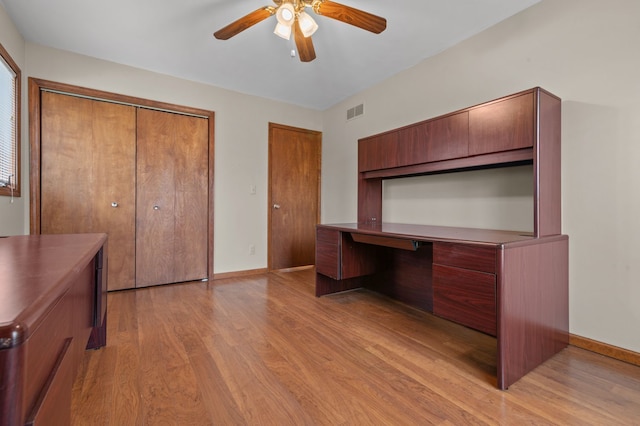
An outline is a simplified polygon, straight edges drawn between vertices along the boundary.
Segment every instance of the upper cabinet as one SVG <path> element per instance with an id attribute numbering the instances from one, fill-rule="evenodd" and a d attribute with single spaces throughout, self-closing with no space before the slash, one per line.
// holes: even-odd
<path id="1" fill-rule="evenodd" d="M 534 94 L 530 92 L 509 98 L 498 100 L 469 110 L 469 155 L 477 155 L 505 151 L 522 148 L 533 148 L 534 136 Z"/>
<path id="2" fill-rule="evenodd" d="M 361 139 L 359 143 L 359 172 L 370 172 L 410 166 L 424 165 L 446 160 L 460 160 L 487 154 L 499 154 L 508 161 L 501 153 L 534 147 L 536 114 L 536 90 L 530 90 L 494 101 L 376 135 Z M 529 160 L 533 159 L 533 151 L 526 154 L 519 152 L 511 161 Z M 460 163 L 460 167 L 482 166 L 482 161 L 476 165 L 477 160 L 469 160 Z M 487 161 L 493 164 L 497 160 L 493 158 Z M 431 166 L 427 166 L 423 171 L 429 171 Z"/>
<path id="3" fill-rule="evenodd" d="M 398 145 L 398 131 L 391 131 L 364 139 L 359 141 L 358 159 L 359 171 L 377 170 L 382 169 L 397 167 L 399 154 Z"/>
<path id="4" fill-rule="evenodd" d="M 480 168 L 527 164 L 533 165 L 534 221 L 533 227 L 535 236 L 553 235 L 561 233 L 561 99 L 538 87 L 485 103 L 359 140 L 358 153 L 359 164 L 358 197 L 358 222 L 382 222 L 382 181 L 386 179 Z"/>
<path id="5" fill-rule="evenodd" d="M 466 111 L 421 122 L 392 131 L 359 140 L 359 172 L 393 168 L 464 157 L 468 156 L 469 118 L 468 112 Z"/>
<path id="6" fill-rule="evenodd" d="M 406 166 L 420 163 L 437 161 L 468 156 L 468 112 L 463 112 L 423 122 L 399 130 L 399 146 L 402 147 L 398 166 Z"/>

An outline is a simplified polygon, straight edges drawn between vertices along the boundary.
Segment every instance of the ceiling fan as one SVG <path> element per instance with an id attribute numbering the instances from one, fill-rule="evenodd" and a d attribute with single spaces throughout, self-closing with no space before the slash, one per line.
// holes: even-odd
<path id="1" fill-rule="evenodd" d="M 328 0 L 273 0 L 276 6 L 265 6 L 250 13 L 215 32 L 214 37 L 221 40 L 226 40 L 273 15 L 276 15 L 277 23 L 274 33 L 283 38 L 289 40 L 292 33 L 302 62 L 310 62 L 316 58 L 315 52 L 311 36 L 318 28 L 317 22 L 304 10 L 309 7 L 318 15 L 325 16 L 366 30 L 378 34 L 386 29 L 386 19 L 360 10 Z"/>

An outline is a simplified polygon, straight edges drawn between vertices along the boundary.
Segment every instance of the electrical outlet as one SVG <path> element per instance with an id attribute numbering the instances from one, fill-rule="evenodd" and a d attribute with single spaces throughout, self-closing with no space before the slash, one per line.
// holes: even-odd
<path id="1" fill-rule="evenodd" d="M 256 193 L 256 185 L 252 185 L 254 184 L 250 185 L 249 191 L 251 195 L 255 195 Z"/>
<path id="2" fill-rule="evenodd" d="M 255 255 L 255 247 L 253 244 L 249 246 L 249 255 Z"/>

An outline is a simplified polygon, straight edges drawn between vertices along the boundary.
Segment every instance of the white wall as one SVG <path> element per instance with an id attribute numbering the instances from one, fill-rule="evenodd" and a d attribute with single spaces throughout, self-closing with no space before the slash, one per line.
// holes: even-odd
<path id="1" fill-rule="evenodd" d="M 315 130 L 322 130 L 321 115 L 318 111 L 303 108 L 188 81 L 26 42 L 26 73 L 33 77 L 143 98 L 215 111 L 215 150 L 214 269 L 215 273 L 265 268 L 267 264 L 267 233 L 268 123 L 273 122 Z M 257 186 L 257 195 L 250 195 L 249 185 Z M 249 255 L 249 245 L 255 245 L 255 255 Z"/>
<path id="2" fill-rule="evenodd" d="M 545 88 L 563 99 L 562 146 L 563 232 L 570 236 L 570 331 L 575 334 L 640 352 L 640 167 L 640 56 L 638 46 L 640 39 L 640 3 L 636 0 L 544 0 L 531 8 L 390 79 L 327 110 L 324 115 L 323 223 L 356 221 L 357 138 L 366 136 L 537 86 Z M 446 209 L 430 210 L 430 198 L 445 194 L 451 182 L 445 179 L 440 188 L 430 180 L 422 203 L 414 199 L 408 205 L 402 196 L 386 195 L 383 220 L 394 220 L 402 214 L 436 222 L 446 221 Z M 365 102 L 365 115 L 349 123 L 345 122 L 346 110 L 361 102 Z M 492 225 L 491 219 L 474 219 L 473 226 Z M 472 179 L 491 185 L 494 175 Z M 510 179 L 509 170 L 504 168 L 504 179 Z M 479 210 L 467 209 L 471 218 Z M 402 184 L 394 192 L 403 194 Z M 406 213 L 409 207 L 419 213 Z"/>
<path id="3" fill-rule="evenodd" d="M 28 233 L 28 224 L 25 225 L 25 212 L 27 208 L 29 189 L 29 182 L 27 174 L 25 171 L 28 166 L 28 144 L 24 136 L 21 148 L 22 177 L 21 175 L 21 197 L 16 197 L 12 198 L 3 196 L 0 197 L 0 236 L 7 235 L 18 235 Z M 21 70 L 24 80 L 25 42 L 6 12 L 2 4 L 0 2 L 0 42 L 11 57 Z M 27 107 L 23 101 L 21 114 L 24 119 L 27 114 Z M 23 135 L 27 134 L 26 120 L 23 120 L 24 126 L 20 129 Z M 23 84 L 23 98 L 26 99 L 26 89 Z"/>

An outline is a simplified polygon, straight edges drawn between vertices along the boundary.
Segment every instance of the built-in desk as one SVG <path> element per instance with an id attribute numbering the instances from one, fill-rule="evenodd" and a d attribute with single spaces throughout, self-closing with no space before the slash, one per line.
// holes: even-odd
<path id="1" fill-rule="evenodd" d="M 531 235 L 507 231 L 387 223 L 377 224 L 349 224 L 318 225 L 316 253 L 316 295 L 320 296 L 361 287 L 372 289 L 439 316 L 497 337 L 497 380 L 499 389 L 505 389 L 528 372 L 568 345 L 568 236 L 562 235 L 535 238 Z"/>
<path id="2" fill-rule="evenodd" d="M 318 225 L 316 242 L 316 296 L 362 287 L 369 288 L 439 316 L 497 337 L 497 386 L 504 390 L 529 371 L 568 345 L 568 237 L 561 234 L 561 99 L 537 87 L 498 99 L 358 140 L 358 224 Z M 382 218 L 383 180 L 469 170 L 516 166 L 531 163 L 533 187 L 533 233 L 387 223 Z"/>
<path id="3" fill-rule="evenodd" d="M 0 238 L 0 426 L 19 425 L 66 425 L 70 423 L 71 393 L 74 376 L 81 362 L 83 349 L 100 347 L 106 345 L 106 301 L 107 281 L 106 234 L 77 234 L 73 235 L 37 235 Z"/>

